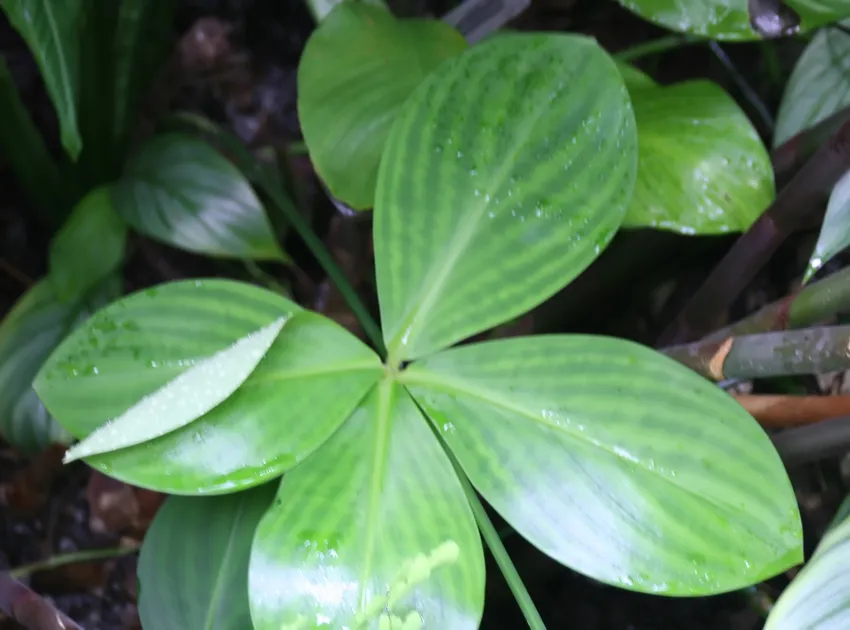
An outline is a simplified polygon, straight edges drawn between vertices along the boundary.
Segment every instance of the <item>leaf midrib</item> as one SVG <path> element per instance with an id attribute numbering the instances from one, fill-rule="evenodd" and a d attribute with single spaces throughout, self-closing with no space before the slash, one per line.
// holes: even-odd
<path id="1" fill-rule="evenodd" d="M 214 622 L 217 618 L 218 608 L 217 602 L 227 573 L 227 569 L 233 560 L 232 553 L 236 538 L 235 534 L 244 515 L 245 500 L 241 500 L 236 511 L 236 515 L 228 536 L 228 540 L 222 558 L 223 558 L 211 592 L 207 613 L 204 624 L 204 630 L 212 630 L 214 627 Z"/>
<path id="2" fill-rule="evenodd" d="M 70 74 L 59 34 L 58 26 L 53 15 L 50 1 L 46 0 L 42 5 L 50 33 L 53 37 L 55 49 L 58 60 L 58 64 L 61 69 L 59 73 L 60 82 L 64 100 L 64 104 L 70 111 L 66 110 L 66 115 L 73 117 L 74 101 L 70 85 L 68 80 Z"/>

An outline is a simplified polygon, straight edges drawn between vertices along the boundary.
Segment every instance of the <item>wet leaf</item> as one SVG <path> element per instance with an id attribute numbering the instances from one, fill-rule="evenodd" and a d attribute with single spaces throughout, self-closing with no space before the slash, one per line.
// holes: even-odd
<path id="1" fill-rule="evenodd" d="M 120 294 L 120 278 L 109 277 L 92 294 L 70 303 L 63 303 L 57 297 L 52 284 L 48 279 L 40 280 L 23 295 L 0 324 L 0 433 L 6 441 L 27 453 L 38 452 L 51 443 L 67 444 L 72 438 L 50 415 L 32 389 L 32 382 L 42 364 L 63 338 L 84 318 L 94 310 Z"/>
<path id="2" fill-rule="evenodd" d="M 426 76 L 441 62 L 462 52 L 468 44 L 456 29 L 441 21 L 430 19 L 397 19 L 384 7 L 363 3 L 344 2 L 336 5 L 308 40 L 298 68 L 298 110 L 305 141 L 316 169 L 334 196 L 356 209 L 367 209 L 373 206 L 378 169 L 385 142 L 400 107 Z"/>
<path id="3" fill-rule="evenodd" d="M 336 433 L 316 453 L 285 476 L 276 499 L 258 526 L 250 558 L 249 595 L 255 630 L 311 629 L 317 619 L 333 628 L 352 627 L 374 628 L 388 610 L 398 628 L 408 619 L 421 620 L 423 628 L 477 629 L 482 614 L 484 590 L 484 560 L 480 538 L 463 490 L 444 451 L 404 389 L 386 378 L 378 385 Z M 410 576 L 411 562 L 424 566 L 421 575 Z M 400 583 L 411 576 L 410 590 Z"/>
<path id="4" fill-rule="evenodd" d="M 374 217 L 374 246 L 383 335 L 393 362 L 417 358 L 521 315 L 555 293 L 588 266 L 610 240 L 623 219 L 633 188 L 638 159 L 635 125 L 626 90 L 614 61 L 591 39 L 582 36 L 505 33 L 486 40 L 444 64 L 424 81 L 404 106 L 393 127 L 380 167 Z"/>
<path id="5" fill-rule="evenodd" d="M 78 299 L 115 270 L 123 263 L 127 234 L 127 228 L 123 219 L 116 213 L 108 187 L 101 187 L 90 192 L 76 205 L 62 227 L 52 239 L 49 254 L 50 277 L 57 295 L 63 301 Z"/>
<path id="6" fill-rule="evenodd" d="M 661 26 L 675 31 L 686 32 L 721 40 L 751 40 L 769 37 L 777 37 L 810 30 L 850 15 L 850 2 L 846 0 L 763 0 L 618 0 L 621 5 L 640 16 Z M 752 6 L 752 20 L 748 4 Z"/>
<path id="7" fill-rule="evenodd" d="M 686 234 L 713 234 L 745 231 L 774 199 L 773 173 L 769 155 L 754 127 L 732 98 L 717 85 L 708 81 L 696 80 L 665 87 L 652 85 L 632 71 L 624 75 L 634 109 L 638 132 L 639 164 L 634 194 L 623 227 L 654 227 Z"/>
<path id="8" fill-rule="evenodd" d="M 836 184 L 831 193 L 823 223 L 813 252 L 810 258 L 805 272 L 803 281 L 807 283 L 821 267 L 832 258 L 850 245 L 850 172 L 848 172 Z"/>
<path id="9" fill-rule="evenodd" d="M 765 432 L 729 395 L 673 361 L 632 342 L 605 337 L 551 335 L 483 342 L 451 349 L 412 364 L 399 377 L 441 434 L 476 488 L 516 530 L 550 557 L 594 579 L 634 591 L 693 596 L 731 591 L 771 577 L 802 560 L 802 532 L 796 500 L 784 467 Z"/>
<path id="10" fill-rule="evenodd" d="M 86 458 L 87 463 L 103 473 L 137 486 L 174 494 L 226 493 L 257 485 L 280 475 L 312 452 L 339 426 L 384 371 L 376 354 L 336 324 L 319 315 L 305 311 L 271 291 L 230 280 L 176 281 L 134 294 L 95 315 L 81 332 L 59 347 L 36 381 L 36 390 L 55 415 L 75 436 L 83 437 L 189 369 L 198 359 L 207 357 L 281 317 L 291 317 L 259 365 L 232 395 L 190 424 L 143 444 Z"/>
<path id="11" fill-rule="evenodd" d="M 252 627 L 248 602 L 248 565 L 252 538 L 258 522 L 272 500 L 277 484 L 271 483 L 251 490 L 232 495 L 212 497 L 169 497 L 158 512 L 146 537 L 140 554 L 138 573 L 141 588 L 139 594 L 139 613 L 144 628 L 242 630 Z"/>
<path id="12" fill-rule="evenodd" d="M 850 35 L 836 28 L 824 28 L 817 33 L 799 58 L 785 88 L 777 117 L 773 143 L 777 147 L 800 132 L 816 124 L 850 104 Z M 850 26 L 850 21 L 846 21 L 844 26 Z"/>
<path id="13" fill-rule="evenodd" d="M 284 260 L 285 256 L 280 249 L 262 205 L 245 177 L 226 159 L 206 143 L 183 134 L 165 134 L 148 141 L 130 161 L 121 180 L 113 186 L 116 208 L 130 226 L 140 233 L 170 245 L 201 254 L 231 258 L 266 260 Z"/>
<path id="14" fill-rule="evenodd" d="M 56 112 L 60 127 L 62 145 L 72 160 L 76 160 L 83 148 L 77 120 L 77 102 L 79 86 L 79 48 L 78 33 L 82 5 L 82 0 L 0 0 L 0 5 L 14 28 L 23 37 L 32 53 Z"/>
<path id="15" fill-rule="evenodd" d="M 243 337 L 228 347 L 211 356 L 194 361 L 190 367 L 165 385 L 143 398 L 120 416 L 109 420 L 68 450 L 65 456 L 65 463 L 147 442 L 182 428 L 219 405 L 239 388 L 262 360 L 288 319 L 286 315 Z"/>

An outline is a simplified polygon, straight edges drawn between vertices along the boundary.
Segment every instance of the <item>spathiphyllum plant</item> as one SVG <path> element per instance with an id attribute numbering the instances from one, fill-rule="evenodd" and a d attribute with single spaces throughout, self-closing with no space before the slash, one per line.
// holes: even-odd
<path id="1" fill-rule="evenodd" d="M 67 454 L 125 482 L 175 495 L 164 506 L 146 539 L 140 560 L 141 612 L 145 628 L 370 629 L 476 629 L 484 606 L 484 552 L 475 519 L 482 514 L 473 487 L 516 531 L 551 557 L 591 578 L 632 590 L 675 596 L 715 594 L 762 581 L 802 561 L 801 528 L 795 497 L 779 457 L 759 425 L 729 395 L 673 361 L 636 343 L 603 336 L 551 335 L 460 343 L 531 309 L 565 286 L 596 258 L 624 220 L 635 187 L 638 147 L 630 96 L 615 63 L 593 40 L 579 35 L 499 34 L 440 63 L 402 104 L 381 154 L 374 199 L 374 246 L 384 348 L 374 351 L 338 325 L 265 289 L 231 280 L 211 279 L 172 282 L 127 296 L 97 312 L 57 348 L 34 381 L 40 400 L 79 441 Z"/>

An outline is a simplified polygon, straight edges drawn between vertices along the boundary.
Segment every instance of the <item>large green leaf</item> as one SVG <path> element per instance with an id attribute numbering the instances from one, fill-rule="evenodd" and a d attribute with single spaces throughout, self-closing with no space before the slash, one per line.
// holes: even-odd
<path id="1" fill-rule="evenodd" d="M 209 280 L 176 282 L 131 296 L 99 313 L 57 350 L 36 380 L 36 390 L 59 421 L 76 436 L 83 437 L 189 369 L 195 363 L 278 318 L 291 316 L 265 357 L 235 393 L 189 425 L 146 443 L 85 459 L 101 472 L 139 486 L 176 494 L 224 493 L 266 482 L 307 456 L 339 426 L 378 378 L 383 369 L 377 356 L 350 333 L 327 318 L 305 311 L 271 291 L 232 281 Z"/>
<path id="2" fill-rule="evenodd" d="M 779 109 L 773 141 L 774 146 L 778 146 L 805 129 L 814 125 L 850 104 L 850 35 L 838 29 L 826 28 L 817 33 L 801 55 L 786 85 Z M 850 21 L 844 24 L 850 26 Z"/>
<path id="3" fill-rule="evenodd" d="M 116 213 L 108 187 L 101 187 L 89 192 L 75 207 L 59 231 L 52 239 L 49 254 L 50 278 L 57 296 L 64 301 L 76 300 L 118 268 L 123 263 L 127 234 L 127 228 L 123 219 Z"/>
<path id="4" fill-rule="evenodd" d="M 804 277 L 804 282 L 808 281 L 825 263 L 850 245 L 850 170 L 836 184 L 831 193 L 823 223 L 813 252 L 809 260 Z"/>
<path id="5" fill-rule="evenodd" d="M 173 246 L 206 255 L 237 258 L 279 260 L 285 259 L 261 203 L 245 177 L 226 159 L 206 143 L 181 133 L 156 136 L 142 147 L 128 165 L 122 178 L 113 187 L 116 208 L 129 224 L 140 233 Z"/>
<path id="6" fill-rule="evenodd" d="M 720 40 L 751 40 L 761 38 L 751 27 L 747 0 L 618 0 L 621 5 L 642 17 L 668 29 L 700 35 Z M 782 0 L 802 19 L 798 29 L 802 32 L 821 26 L 850 15 L 850 0 Z M 759 0 L 756 4 L 773 17 L 779 15 L 776 11 L 778 3 L 773 0 Z M 766 20 L 769 24 L 775 20 Z"/>
<path id="7" fill-rule="evenodd" d="M 782 594 L 769 614 L 764 630 L 842 630 L 850 626 L 850 572 L 847 567 L 850 562 L 850 521 L 847 517 L 850 503 L 845 499 L 829 528 L 806 565 Z"/>
<path id="8" fill-rule="evenodd" d="M 34 56 L 55 109 L 60 126 L 63 147 L 72 159 L 76 160 L 83 148 L 78 126 L 77 109 L 79 74 L 79 42 L 77 37 L 83 0 L 0 0 L 0 4 L 14 28 L 21 34 Z"/>
<path id="9" fill-rule="evenodd" d="M 43 279 L 31 287 L 15 305 L 0 324 L 0 434 L 7 441 L 26 453 L 37 452 L 51 442 L 66 443 L 72 438 L 48 413 L 32 389 L 32 382 L 43 362 L 65 336 L 94 310 L 120 294 L 120 280 L 112 277 L 107 279 L 89 295 L 71 303 L 64 303 L 59 300 L 50 281 Z"/>
<path id="10" fill-rule="evenodd" d="M 305 141 L 316 169 L 334 195 L 355 209 L 372 208 L 379 163 L 386 139 L 400 107 L 431 70 L 447 58 L 455 56 L 468 46 L 458 31 L 442 21 L 426 19 L 396 19 L 386 8 L 366 3 L 343 2 L 335 7 L 308 40 L 298 68 L 298 111 Z"/>
<path id="11" fill-rule="evenodd" d="M 794 494 L 780 459 L 762 429 L 730 396 L 675 362 L 643 346 L 612 338 L 575 335 L 518 338 L 461 346 L 412 364 L 400 377 L 444 438 L 474 485 L 516 530 L 551 557 L 595 579 L 632 590 L 673 595 L 704 595 L 733 590 L 770 577 L 802 560 L 801 527 Z"/>
<path id="12" fill-rule="evenodd" d="M 248 599 L 248 565 L 252 540 L 257 524 L 273 499 L 277 484 L 271 483 L 254 489 L 230 495 L 211 497 L 169 497 L 158 511 L 145 537 L 138 564 L 138 577 L 141 587 L 139 595 L 139 615 L 144 628 L 164 630 L 244 630 L 252 628 Z"/>
<path id="13" fill-rule="evenodd" d="M 639 164 L 634 194 L 623 227 L 656 227 L 687 234 L 711 234 L 745 231 L 758 217 L 774 198 L 773 174 L 770 158 L 755 129 L 733 99 L 716 84 L 703 80 L 690 81 L 667 87 L 655 86 L 635 77 L 636 69 L 624 75 L 634 109 L 638 130 Z"/>
<path id="14" fill-rule="evenodd" d="M 484 564 L 481 543 L 470 508 L 449 459 L 404 389 L 385 378 L 337 432 L 316 453 L 285 476 L 276 500 L 257 528 L 250 561 L 249 592 L 254 627 L 258 630 L 308 630 L 317 627 L 373 629 L 403 626 L 405 620 L 415 628 L 476 629 L 481 618 L 484 590 Z"/>
<path id="15" fill-rule="evenodd" d="M 200 359 L 164 386 L 144 398 L 115 419 L 110 419 L 69 450 L 63 460 L 67 462 L 144 443 L 180 429 L 213 409 L 234 393 L 245 381 L 263 359 L 288 319 L 284 315 L 264 327 L 243 337 L 230 346 L 207 358 Z"/>
<path id="16" fill-rule="evenodd" d="M 552 295 L 580 273 L 609 242 L 622 220 L 633 189 L 637 162 L 635 124 L 626 89 L 614 61 L 591 39 L 582 36 L 505 33 L 491 38 L 444 64 L 424 81 L 401 111 L 393 127 L 380 167 L 374 217 L 374 233 L 377 279 L 384 336 L 393 362 L 417 358 L 519 315 Z"/>

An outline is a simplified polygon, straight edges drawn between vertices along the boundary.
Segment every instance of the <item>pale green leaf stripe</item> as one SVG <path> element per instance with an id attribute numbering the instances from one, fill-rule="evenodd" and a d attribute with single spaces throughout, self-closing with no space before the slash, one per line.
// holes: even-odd
<path id="1" fill-rule="evenodd" d="M 394 360 L 414 359 L 525 312 L 557 291 L 583 270 L 609 242 L 622 218 L 633 187 L 636 167 L 634 118 L 628 104 L 628 95 L 613 60 L 591 39 L 572 35 L 501 34 L 440 65 L 440 72 L 430 75 L 405 104 L 391 131 L 380 165 L 374 217 L 375 257 L 384 337 Z"/>
<path id="2" fill-rule="evenodd" d="M 284 478 L 276 500 L 259 525 L 253 545 L 249 577 L 252 616 L 256 630 L 309 629 L 319 620 L 330 627 L 377 628 L 377 617 L 384 615 L 387 591 L 392 595 L 406 563 L 420 554 L 427 556 L 447 542 L 456 544 L 460 554 L 455 562 L 434 569 L 424 581 L 414 584 L 414 590 L 389 607 L 391 614 L 401 620 L 421 616 L 425 628 L 477 629 L 483 607 L 484 583 L 483 550 L 472 514 L 449 460 L 405 390 L 384 379 L 361 404 L 351 417 L 318 451 Z M 367 612 L 364 625 L 355 624 L 357 614 Z"/>
<path id="3" fill-rule="evenodd" d="M 105 422 L 123 413 L 142 398 L 174 379 L 201 358 L 208 357 L 277 318 L 291 315 L 301 310 L 297 305 L 270 291 L 235 281 L 218 279 L 176 281 L 134 293 L 98 312 L 54 350 L 34 381 L 37 393 L 54 416 L 77 437 L 82 438 Z"/>
<path id="4" fill-rule="evenodd" d="M 801 560 L 801 533 L 796 502 L 781 461 L 761 428 L 733 399 L 688 370 L 642 346 L 612 338 L 577 336 L 538 336 L 462 346 L 411 364 L 400 377 L 443 435 L 479 492 L 523 535 L 552 557 L 591 577 L 634 590 L 681 595 L 702 595 L 732 590 L 772 576 Z"/>
<path id="5" fill-rule="evenodd" d="M 276 483 L 270 483 L 258 488 L 229 495 L 212 497 L 169 497 L 158 511 L 144 541 L 138 562 L 138 577 L 140 582 L 139 615 L 144 627 L 161 630 L 245 630 L 252 627 L 248 602 L 247 578 L 251 541 L 258 522 L 274 497 Z"/>
<path id="6" fill-rule="evenodd" d="M 145 397 L 119 417 L 108 421 L 66 452 L 63 461 L 66 463 L 93 455 L 121 449 L 151 440 L 181 428 L 206 413 L 229 397 L 248 377 L 263 358 L 287 321 L 284 316 L 264 327 L 240 339 L 229 347 L 199 361 L 161 388 Z"/>

